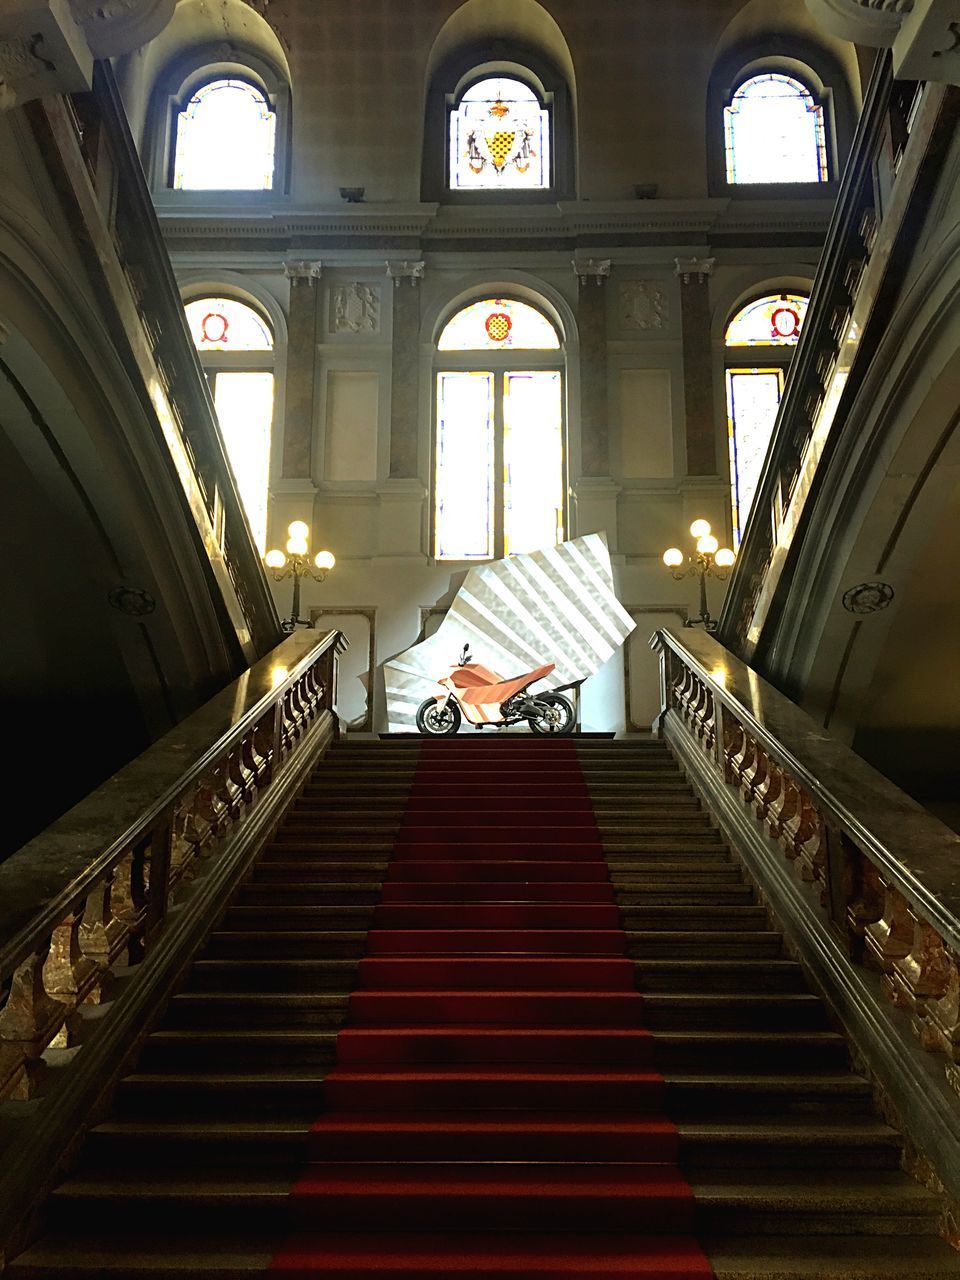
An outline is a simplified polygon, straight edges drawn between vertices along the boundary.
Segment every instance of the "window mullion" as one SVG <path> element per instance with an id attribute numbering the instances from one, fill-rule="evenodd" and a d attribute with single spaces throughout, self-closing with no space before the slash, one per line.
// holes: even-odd
<path id="1" fill-rule="evenodd" d="M 505 472 L 504 426 L 504 371 L 496 372 L 494 412 L 494 469 L 495 473 L 494 496 L 494 505 L 495 557 L 499 559 L 505 557 L 505 515 L 507 479 Z"/>

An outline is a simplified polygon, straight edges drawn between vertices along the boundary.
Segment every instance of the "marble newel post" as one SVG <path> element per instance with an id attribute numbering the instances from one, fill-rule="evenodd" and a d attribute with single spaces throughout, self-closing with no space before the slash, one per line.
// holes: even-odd
<path id="1" fill-rule="evenodd" d="M 419 357 L 420 325 L 420 292 L 418 285 L 425 273 L 425 262 L 388 262 L 386 269 L 395 286 L 393 299 L 390 458 L 390 479 L 414 478 L 418 475 Z"/>
<path id="2" fill-rule="evenodd" d="M 317 351 L 321 262 L 286 262 L 284 270 L 291 283 L 290 295 L 286 379 L 285 420 L 282 466 L 283 479 L 305 479 L 311 476 L 311 457 L 317 372 Z"/>
<path id="3" fill-rule="evenodd" d="M 677 258 L 676 273 L 681 282 L 682 347 L 686 420 L 686 442 L 687 474 L 694 476 L 711 476 L 717 473 L 715 434 L 715 413 L 709 284 L 715 260 L 711 258 Z"/>
<path id="4" fill-rule="evenodd" d="M 611 273 L 611 260 L 598 260 L 573 260 L 573 269 L 578 279 L 578 319 L 580 346 L 581 458 L 581 473 L 573 485 L 576 514 L 575 527 L 568 533 L 581 535 L 601 531 L 606 533 L 611 551 L 616 551 L 618 534 L 617 503 L 620 487 L 611 479 L 607 345 L 607 282 Z"/>

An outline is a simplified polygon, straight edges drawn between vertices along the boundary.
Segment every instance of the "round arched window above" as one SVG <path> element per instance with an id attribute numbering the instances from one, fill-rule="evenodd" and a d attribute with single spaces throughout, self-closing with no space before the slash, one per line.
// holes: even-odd
<path id="1" fill-rule="evenodd" d="M 264 93 L 249 81 L 237 78 L 217 78 L 205 82 L 193 93 L 184 109 L 177 114 L 172 187 L 182 190 L 270 190 L 274 185 L 277 117 Z"/>
<path id="2" fill-rule="evenodd" d="M 452 190 L 548 189 L 551 185 L 550 113 L 530 87 L 518 79 L 497 76 L 480 80 L 468 89 L 450 114 L 449 159 L 449 185 Z"/>
<path id="3" fill-rule="evenodd" d="M 801 81 L 789 75 L 771 71 L 752 76 L 741 84 L 724 110 L 724 121 L 727 183 L 732 184 L 811 183 L 828 182 L 829 176 L 824 108 Z"/>
<path id="4" fill-rule="evenodd" d="M 483 300 L 469 305 L 457 313 L 445 326 L 439 338 L 438 347 L 441 351 L 503 350 L 557 350 L 561 344 L 556 330 L 550 321 L 534 307 L 520 301 L 494 298 Z"/>
<path id="5" fill-rule="evenodd" d="M 809 302 L 806 296 L 790 293 L 765 296 L 748 303 L 733 316 L 726 329 L 725 344 L 729 347 L 782 345 L 795 345 L 799 339 Z"/>
<path id="6" fill-rule="evenodd" d="M 243 351 L 271 351 L 274 345 L 273 336 L 265 320 L 251 307 L 235 299 L 220 297 L 206 297 L 186 303 L 185 312 L 194 343 L 201 354 Z"/>

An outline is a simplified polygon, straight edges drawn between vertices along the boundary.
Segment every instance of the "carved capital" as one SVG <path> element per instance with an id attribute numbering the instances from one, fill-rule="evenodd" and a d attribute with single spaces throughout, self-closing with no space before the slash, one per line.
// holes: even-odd
<path id="1" fill-rule="evenodd" d="M 698 283 L 702 283 L 713 274 L 715 259 L 711 257 L 700 258 L 696 257 L 675 259 L 675 275 L 681 279 L 683 284 L 689 284 L 694 277 Z"/>
<path id="2" fill-rule="evenodd" d="M 404 279 L 408 280 L 412 287 L 416 287 L 417 283 L 423 279 L 425 275 L 426 264 L 423 260 L 419 261 L 386 262 L 386 275 L 394 281 L 395 288 L 399 288 Z"/>
<path id="3" fill-rule="evenodd" d="M 571 265 L 581 285 L 592 279 L 598 285 L 611 276 L 612 264 L 610 259 L 597 260 L 590 258 L 585 261 L 574 259 Z"/>
<path id="4" fill-rule="evenodd" d="M 283 267 L 285 276 L 290 280 L 293 286 L 305 284 L 314 285 L 322 276 L 322 262 L 318 260 L 314 261 L 301 260 L 285 262 Z"/>

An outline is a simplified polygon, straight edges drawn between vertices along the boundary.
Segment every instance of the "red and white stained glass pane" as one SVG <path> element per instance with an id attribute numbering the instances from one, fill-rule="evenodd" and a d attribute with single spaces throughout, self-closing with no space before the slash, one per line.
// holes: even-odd
<path id="1" fill-rule="evenodd" d="M 728 347 L 773 345 L 778 346 L 794 346 L 799 339 L 809 303 L 808 297 L 796 294 L 778 294 L 759 298 L 743 307 L 731 320 L 726 331 L 725 342 Z"/>
<path id="2" fill-rule="evenodd" d="M 550 113 L 543 108 L 534 92 L 521 81 L 494 76 L 479 82 L 466 91 L 458 107 L 450 116 L 450 150 L 449 161 L 450 187 L 455 190 L 544 189 L 550 187 Z"/>
<path id="3" fill-rule="evenodd" d="M 728 369 L 727 374 L 728 425 L 734 536 L 734 546 L 738 546 L 751 508 L 774 428 L 783 387 L 783 371 L 779 369 Z"/>
<path id="4" fill-rule="evenodd" d="M 267 512 L 270 444 L 274 399 L 274 374 L 269 371 L 218 371 L 214 377 L 214 400 L 221 432 L 253 538 L 261 554 L 266 550 Z"/>
<path id="5" fill-rule="evenodd" d="M 533 551 L 555 545 L 563 539 L 563 449 L 561 375 L 559 371 L 530 371 L 504 374 L 504 551 L 507 555 Z"/>
<path id="6" fill-rule="evenodd" d="M 435 492 L 435 554 L 438 559 L 486 559 L 494 556 L 494 376 L 491 372 L 459 371 L 438 373 L 437 382 L 437 434 Z"/>
<path id="7" fill-rule="evenodd" d="M 276 138 L 276 115 L 259 89 L 244 80 L 225 78 L 208 82 L 198 89 L 177 119 L 173 183 L 175 190 L 265 190 L 273 188 Z"/>
<path id="8" fill-rule="evenodd" d="M 438 348 L 443 351 L 560 349 L 560 341 L 554 326 L 542 313 L 530 305 L 511 299 L 489 299 L 467 305 L 448 322 L 440 336 Z"/>
<path id="9" fill-rule="evenodd" d="M 751 78 L 741 85 L 724 111 L 727 181 L 732 184 L 825 182 L 829 180 L 824 113 L 823 109 L 800 81 L 784 74 L 766 73 Z"/>
<path id="10" fill-rule="evenodd" d="M 216 297 L 208 297 L 188 302 L 184 307 L 193 342 L 201 354 L 241 351 L 268 351 L 274 348 L 273 336 L 267 323 L 254 309 L 235 299 Z"/>

